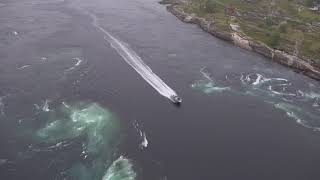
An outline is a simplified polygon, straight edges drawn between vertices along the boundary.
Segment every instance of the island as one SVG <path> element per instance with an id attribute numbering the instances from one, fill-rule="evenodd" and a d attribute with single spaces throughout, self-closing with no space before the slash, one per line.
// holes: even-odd
<path id="1" fill-rule="evenodd" d="M 219 38 L 230 42 L 242 48 L 256 52 L 274 61 L 292 68 L 298 72 L 320 81 L 320 0 L 162 0 L 160 4 L 166 4 L 169 11 L 184 22 L 197 24 L 205 31 Z"/>

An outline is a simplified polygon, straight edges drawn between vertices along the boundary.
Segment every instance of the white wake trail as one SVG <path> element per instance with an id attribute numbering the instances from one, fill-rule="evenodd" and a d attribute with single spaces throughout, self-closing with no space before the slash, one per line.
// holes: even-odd
<path id="1" fill-rule="evenodd" d="M 145 80 L 155 89 L 162 95 L 170 99 L 171 96 L 177 96 L 176 92 L 172 89 L 159 78 L 143 61 L 129 46 L 117 39 L 99 25 L 98 19 L 94 14 L 87 12 L 92 18 L 93 20 L 92 24 L 95 27 L 99 30 L 105 34 L 105 38 L 118 53 L 131 67 L 135 69 L 136 72 L 140 74 L 143 79 Z"/>

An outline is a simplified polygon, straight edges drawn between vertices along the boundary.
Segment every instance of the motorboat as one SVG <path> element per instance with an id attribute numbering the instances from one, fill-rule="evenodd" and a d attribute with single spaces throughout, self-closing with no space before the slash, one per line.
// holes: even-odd
<path id="1" fill-rule="evenodd" d="M 176 104 L 180 104 L 182 101 L 182 99 L 178 96 L 176 95 L 172 95 L 170 98 L 171 101 Z"/>

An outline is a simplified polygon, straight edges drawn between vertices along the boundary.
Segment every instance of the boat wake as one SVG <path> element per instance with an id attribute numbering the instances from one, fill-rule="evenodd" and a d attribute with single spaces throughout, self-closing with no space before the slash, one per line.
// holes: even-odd
<path id="1" fill-rule="evenodd" d="M 156 90 L 162 95 L 170 99 L 173 97 L 177 96 L 176 92 L 172 89 L 155 74 L 143 61 L 136 53 L 135 51 L 130 48 L 127 44 L 117 39 L 108 32 L 103 28 L 99 25 L 98 19 L 94 14 L 87 12 L 87 14 L 89 14 L 93 20 L 92 25 L 105 34 L 105 40 L 109 42 L 110 44 L 127 63 L 146 81 Z"/>

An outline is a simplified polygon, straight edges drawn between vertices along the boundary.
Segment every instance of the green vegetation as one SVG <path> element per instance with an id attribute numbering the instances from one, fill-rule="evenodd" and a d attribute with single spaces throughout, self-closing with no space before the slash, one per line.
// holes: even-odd
<path id="1" fill-rule="evenodd" d="M 240 28 L 237 33 L 242 33 L 256 40 L 263 42 L 269 46 L 292 54 L 296 54 L 302 57 L 314 59 L 320 63 L 320 10 L 313 10 L 316 0 L 189 0 L 191 2 L 181 5 L 184 10 L 189 13 L 194 13 L 198 16 L 214 21 L 217 28 L 226 31 L 232 31 L 229 24 L 238 24 Z"/>

